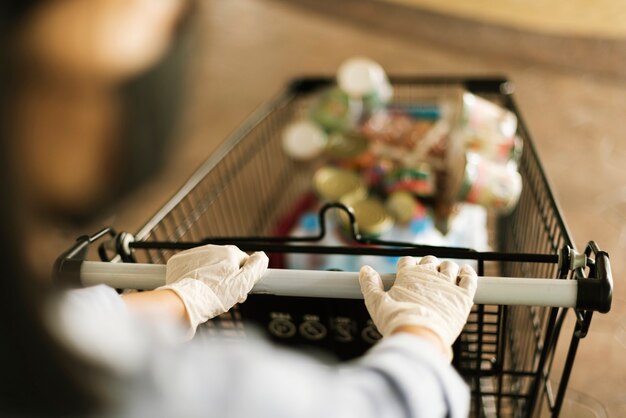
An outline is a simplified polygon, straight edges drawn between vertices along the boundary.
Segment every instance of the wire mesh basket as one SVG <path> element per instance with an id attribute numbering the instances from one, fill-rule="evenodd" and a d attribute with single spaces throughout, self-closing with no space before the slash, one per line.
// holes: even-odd
<path id="1" fill-rule="evenodd" d="M 135 234 L 117 234 L 100 248 L 102 258 L 108 260 L 162 265 L 178 251 L 205 243 L 231 243 L 246 251 L 263 250 L 270 254 L 271 266 L 280 266 L 283 253 L 295 252 L 420 256 L 428 254 L 447 258 L 476 260 L 479 275 L 578 281 L 578 300 L 574 309 L 544 306 L 508 306 L 504 304 L 475 304 L 462 334 L 454 345 L 454 365 L 472 388 L 472 416 L 528 417 L 544 414 L 559 415 L 579 340 L 587 333 L 593 311 L 607 311 L 610 307 L 611 286 L 607 255 L 591 242 L 587 249 L 584 264 L 576 266 L 572 240 L 546 178 L 530 136 L 512 99 L 512 85 L 504 79 L 426 78 L 392 78 L 395 104 L 408 104 L 464 89 L 494 101 L 514 112 L 519 118 L 518 134 L 525 141 L 519 167 L 524 185 L 518 205 L 508 216 L 489 216 L 489 235 L 492 252 L 481 252 L 465 249 L 411 245 L 375 245 L 380 243 L 362 242 L 357 246 L 327 248 L 317 245 L 313 238 L 296 246 L 284 235 L 310 190 L 313 165 L 293 161 L 285 156 L 281 147 L 281 132 L 288 123 L 302 116 L 315 93 L 331 85 L 332 79 L 308 78 L 294 81 L 285 91 L 250 117 L 159 211 Z M 350 359 L 363 353 L 380 338 L 361 301 L 338 298 L 251 295 L 246 302 L 206 324 L 204 332 L 244 336 L 247 322 L 256 323 L 274 341 L 296 347 L 312 346 L 330 352 L 339 359 Z M 567 313 L 573 311 L 576 319 L 565 362 L 553 371 L 555 349 Z M 76 248 L 60 257 L 61 263 L 80 258 L 81 250 Z M 87 245 L 101 236 L 93 236 L 82 242 Z"/>

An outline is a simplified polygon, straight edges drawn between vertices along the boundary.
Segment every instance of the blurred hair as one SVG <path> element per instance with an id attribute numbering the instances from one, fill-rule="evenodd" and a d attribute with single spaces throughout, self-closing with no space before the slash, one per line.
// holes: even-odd
<path id="1" fill-rule="evenodd" d="M 14 141 L 10 136 L 8 123 L 9 111 L 14 94 L 13 87 L 19 76 L 15 70 L 16 56 L 12 48 L 14 32 L 29 12 L 43 1 L 33 0 L 2 1 L 0 21 L 0 237 L 2 244 L 0 254 L 0 342 L 0 416 L 76 416 L 85 414 L 96 409 L 100 403 L 99 396 L 87 380 L 86 376 L 95 376 L 96 366 L 84 363 L 46 328 L 42 316 L 46 301 L 53 290 L 42 283 L 50 282 L 45 280 L 35 280 L 34 273 L 30 271 L 22 253 L 21 231 L 19 225 L 20 201 L 13 177 L 11 150 Z"/>
<path id="2" fill-rule="evenodd" d="M 20 224 L 22 213 L 20 191 L 14 180 L 15 172 L 11 156 L 16 139 L 11 137 L 9 120 L 12 101 L 16 94 L 15 87 L 20 85 L 20 59 L 14 48 L 14 35 L 31 11 L 50 0 L 4 0 L 0 5 L 0 238 L 3 244 L 0 253 L 0 396 L 0 416 L 82 416 L 96 411 L 108 402 L 99 389 L 109 376 L 106 370 L 79 357 L 47 328 L 43 317 L 46 305 L 57 291 L 48 277 L 38 281 L 21 251 L 24 247 Z M 178 48 L 172 48 L 162 62 L 143 74 L 121 86 L 126 121 L 136 121 L 135 125 L 127 127 L 122 139 L 135 138 L 124 151 L 129 158 L 125 188 L 117 192 L 119 197 L 150 176 L 165 157 L 165 144 L 174 130 L 176 114 L 180 107 L 180 91 L 178 83 L 164 83 L 164 76 L 179 82 L 182 78 L 181 64 L 185 52 Z M 133 156 L 148 158 L 153 164 L 138 166 L 140 161 L 132 160 Z M 188 7 L 185 21 L 180 26 L 186 26 L 193 7 Z"/>

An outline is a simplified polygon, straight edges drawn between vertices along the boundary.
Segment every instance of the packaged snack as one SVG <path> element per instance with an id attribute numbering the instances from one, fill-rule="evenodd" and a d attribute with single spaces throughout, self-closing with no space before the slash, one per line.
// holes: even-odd
<path id="1" fill-rule="evenodd" d="M 398 191 L 403 191 L 411 193 L 421 197 L 428 197 L 434 195 L 436 191 L 436 176 L 428 163 L 420 163 L 413 167 L 398 168 L 392 171 L 385 177 L 384 184 L 387 193 L 392 193 Z"/>
<path id="2" fill-rule="evenodd" d="M 417 120 L 403 113 L 397 112 L 378 112 L 370 117 L 362 126 L 361 130 L 366 137 L 371 141 L 375 143 L 380 143 L 400 148 L 404 150 L 412 150 L 416 145 L 432 127 L 433 122 L 428 120 Z"/>

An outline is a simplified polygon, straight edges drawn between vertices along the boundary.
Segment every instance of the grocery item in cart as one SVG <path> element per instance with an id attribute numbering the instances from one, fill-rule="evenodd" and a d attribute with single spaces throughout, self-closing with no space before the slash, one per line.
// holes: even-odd
<path id="1" fill-rule="evenodd" d="M 521 144 L 521 140 L 516 136 L 517 126 L 517 118 L 512 112 L 485 99 L 468 92 L 464 92 L 461 101 L 459 118 L 454 133 L 468 150 L 482 155 L 483 157 L 496 162 L 506 162 L 519 156 Z"/>
<path id="2" fill-rule="evenodd" d="M 397 191 L 405 191 L 419 197 L 429 197 L 434 195 L 436 191 L 436 178 L 435 174 L 428 163 L 423 162 L 411 167 L 398 168 L 388 173 L 384 180 L 384 187 L 387 193 L 393 193 Z"/>
<path id="3" fill-rule="evenodd" d="M 351 97 L 343 91 L 336 88 L 332 88 L 319 95 L 317 100 L 310 111 L 311 120 L 315 122 L 329 132 L 336 131 L 347 131 L 355 128 L 363 112 L 363 105 L 362 101 Z"/>
<path id="4" fill-rule="evenodd" d="M 326 134 L 319 126 L 312 122 L 307 120 L 301 120 L 289 124 L 282 133 L 282 146 L 285 154 L 294 159 L 303 161 L 310 160 L 320 155 L 325 148 L 328 139 Z"/>
<path id="5" fill-rule="evenodd" d="M 514 113 L 489 100 L 461 89 L 450 89 L 446 95 L 409 102 L 404 99 L 394 102 L 388 80 L 381 66 L 368 59 L 356 58 L 344 62 L 338 72 L 336 86 L 324 89 L 311 99 L 307 113 L 310 120 L 289 125 L 284 132 L 283 148 L 296 160 L 310 160 L 321 153 L 328 167 L 318 171 L 314 178 L 314 188 L 322 200 L 354 205 L 369 196 L 376 196 L 382 200 L 399 191 L 407 192 L 431 209 L 435 226 L 444 235 L 448 233 L 459 203 L 463 201 L 482 205 L 489 209 L 507 212 L 513 209 L 521 193 L 522 183 L 515 163 L 521 152 L 521 141 L 517 135 L 517 118 Z M 309 146 L 299 145 L 299 141 L 291 140 L 295 132 L 303 138 L 308 135 L 313 143 Z M 400 222 L 406 224 L 407 219 L 402 218 Z"/>
<path id="6" fill-rule="evenodd" d="M 362 99 L 367 111 L 373 111 L 387 105 L 391 99 L 393 94 L 393 90 L 385 72 L 380 64 L 367 58 L 361 58 L 357 57 L 348 60 L 340 65 L 337 75 L 337 82 L 340 88 L 353 98 Z"/>
<path id="7" fill-rule="evenodd" d="M 356 132 L 334 132 L 329 135 L 328 142 L 325 151 L 325 155 L 328 156 L 329 160 L 339 165 L 350 168 L 358 169 L 373 165 L 375 161 L 375 157 L 370 151 L 370 144 L 366 138 Z"/>
<path id="8" fill-rule="evenodd" d="M 361 125 L 361 130 L 365 136 L 373 142 L 401 148 L 407 150 L 413 149 L 417 144 L 432 127 L 434 121 L 420 119 L 403 112 L 397 111 L 382 111 L 374 114 Z"/>
<path id="9" fill-rule="evenodd" d="M 415 220 L 420 220 L 425 218 L 427 214 L 427 208 L 416 198 L 409 192 L 400 190 L 390 193 L 385 202 L 385 207 L 387 211 L 395 220 L 400 225 L 404 225 Z"/>
<path id="10" fill-rule="evenodd" d="M 313 177 L 313 184 L 318 195 L 323 201 L 337 202 L 342 201 L 348 204 L 362 200 L 367 196 L 367 189 L 364 182 L 359 175 L 350 170 L 329 166 L 324 166 L 316 171 Z"/>
<path id="11" fill-rule="evenodd" d="M 485 207 L 494 209 L 503 213 L 509 212 L 514 208 L 518 201 L 522 190 L 522 179 L 514 164 L 509 164 L 505 165 L 492 162 L 475 153 L 467 153 L 465 171 L 465 175 L 462 187 L 459 193 L 459 198 L 467 202 L 479 204 Z"/>
<path id="12" fill-rule="evenodd" d="M 389 231 L 394 225 L 394 221 L 382 202 L 378 199 L 374 197 L 369 198 L 357 201 L 349 205 L 353 211 L 359 233 L 364 236 L 370 238 L 378 238 Z M 341 213 L 340 218 L 341 218 L 343 230 L 349 234 L 351 233 L 348 217 L 345 213 Z"/>

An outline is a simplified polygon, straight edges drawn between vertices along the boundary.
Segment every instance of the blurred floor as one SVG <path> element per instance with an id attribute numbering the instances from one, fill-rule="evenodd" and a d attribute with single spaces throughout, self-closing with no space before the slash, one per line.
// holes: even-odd
<path id="1" fill-rule="evenodd" d="M 255 108 L 274 94 L 291 78 L 305 74 L 333 74 L 343 59 L 356 55 L 368 56 L 381 63 L 390 74 L 405 75 L 459 74 L 466 75 L 505 74 L 516 83 L 516 98 L 536 143 L 556 195 L 578 247 L 583 247 L 588 239 L 594 239 L 612 255 L 613 272 L 618 283 L 612 312 L 607 316 L 595 315 L 589 338 L 582 341 L 570 386 L 573 399 L 590 399 L 585 403 L 600 411 L 595 415 L 588 415 L 578 406 L 564 416 L 626 416 L 626 362 L 626 287 L 620 286 L 620 278 L 626 270 L 626 137 L 623 129 L 626 106 L 626 77 L 622 67 L 614 71 L 594 70 L 593 62 L 585 62 L 578 66 L 542 60 L 535 61 L 528 55 L 516 58 L 513 42 L 501 54 L 486 44 L 470 49 L 448 42 L 420 36 L 420 21 L 416 19 L 412 33 L 383 24 L 382 2 L 372 6 L 363 1 L 356 19 L 348 9 L 303 6 L 296 2 L 239 0 L 200 2 L 201 40 L 195 51 L 196 62 L 193 71 L 191 104 L 182 139 L 165 173 L 127 202 L 115 218 L 108 220 L 121 230 L 135 231 Z M 506 34 L 499 28 L 496 43 L 507 46 Z M 482 39 L 489 39 L 489 27 L 480 28 Z M 538 54 L 542 53 L 542 42 L 533 45 Z M 404 14 L 393 5 L 392 15 Z M 462 37 L 462 32 L 452 32 L 450 36 Z"/>
<path id="2" fill-rule="evenodd" d="M 620 0 L 599 0 L 592 2 L 584 0 L 552 0 L 548 2 L 541 0 L 510 1 L 494 0 L 474 0 L 470 2 L 462 0 L 378 0 L 401 4 L 411 7 L 422 8 L 439 11 L 449 14 L 494 24 L 501 24 L 528 30 L 556 34 L 565 34 L 575 36 L 610 37 L 622 37 L 626 35 L 626 26 L 624 22 L 626 15 L 626 4 Z"/>

